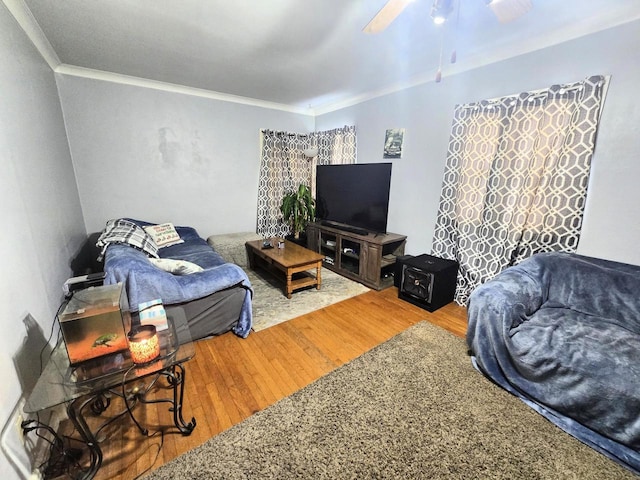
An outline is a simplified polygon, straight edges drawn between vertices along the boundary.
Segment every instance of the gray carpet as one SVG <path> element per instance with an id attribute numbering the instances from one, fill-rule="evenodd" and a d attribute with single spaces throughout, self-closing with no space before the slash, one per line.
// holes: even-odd
<path id="1" fill-rule="evenodd" d="M 422 322 L 303 389 L 262 411 L 152 472 L 147 479 L 283 479 L 304 478 L 345 479 L 389 478 L 518 479 L 632 479 L 634 475 L 563 432 L 515 398 L 497 387 L 474 370 L 467 355 L 464 341 L 426 322 Z"/>

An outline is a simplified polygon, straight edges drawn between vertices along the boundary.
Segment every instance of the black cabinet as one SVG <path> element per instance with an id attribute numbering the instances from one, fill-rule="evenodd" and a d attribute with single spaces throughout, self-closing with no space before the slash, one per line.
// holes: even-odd
<path id="1" fill-rule="evenodd" d="M 399 257 L 396 264 L 395 283 L 398 288 L 398 296 L 402 299 L 432 312 L 454 300 L 458 267 L 458 262 L 424 254 L 415 257 L 407 256 Z"/>

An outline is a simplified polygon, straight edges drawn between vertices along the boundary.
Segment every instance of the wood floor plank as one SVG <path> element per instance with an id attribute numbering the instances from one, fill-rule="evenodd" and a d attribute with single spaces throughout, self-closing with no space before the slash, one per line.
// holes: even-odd
<path id="1" fill-rule="evenodd" d="M 325 351 L 319 347 L 313 340 L 309 338 L 308 333 L 309 329 L 300 328 L 299 326 L 294 324 L 288 325 L 285 324 L 282 329 L 285 334 L 303 350 L 305 356 L 309 359 L 310 366 L 311 365 L 316 376 L 321 375 L 325 372 L 335 367 L 335 363 L 330 359 Z"/>
<path id="2" fill-rule="evenodd" d="M 259 388 L 266 403 L 262 407 L 262 408 L 275 402 L 283 396 L 280 389 L 275 383 L 271 377 L 268 367 L 265 365 L 255 342 L 255 335 L 252 335 L 249 341 L 239 342 L 245 359 L 245 365 L 251 366 L 251 373 L 258 388 Z"/>
<path id="3" fill-rule="evenodd" d="M 276 349 L 273 347 L 275 343 L 273 339 L 278 332 L 268 331 L 272 329 L 267 329 L 262 332 L 254 333 L 256 337 L 256 345 L 262 355 L 264 355 L 265 365 L 269 367 L 270 375 L 270 379 L 279 389 L 283 396 L 288 395 L 290 391 L 295 391 L 297 383 L 290 373 L 283 369 L 279 361 L 279 356 L 275 355 Z"/>
<path id="4" fill-rule="evenodd" d="M 225 371 L 222 376 L 225 380 L 229 396 L 235 402 L 241 416 L 244 418 L 260 409 L 259 405 L 264 404 L 264 400 L 252 377 L 251 371 L 246 368 L 246 363 L 243 359 L 242 354 L 242 349 L 237 341 L 225 348 L 216 349 L 216 355 L 219 360 L 215 365 L 219 368 L 220 364 L 225 366 Z"/>
<path id="5" fill-rule="evenodd" d="M 253 332 L 244 340 L 230 333 L 196 342 L 196 356 L 186 364 L 184 415 L 185 419 L 197 418 L 197 427 L 189 437 L 174 433 L 165 434 L 163 440 L 159 435 L 149 438 L 142 437 L 132 422 L 123 420 L 122 426 L 114 428 L 112 438 L 102 446 L 109 453 L 95 479 L 131 480 L 149 469 L 154 469 L 250 416 L 307 385 L 329 372 L 389 339 L 414 324 L 425 320 L 440 326 L 459 336 L 466 334 L 466 308 L 450 304 L 432 313 L 397 298 L 397 289 L 393 287 L 379 292 L 371 291 L 259 332 Z M 165 421 L 172 426 L 172 418 L 166 403 L 136 409 L 136 414 L 154 427 Z M 157 451 L 162 440 L 162 450 Z"/>
<path id="6" fill-rule="evenodd" d="M 239 417 L 235 405 L 231 406 L 223 401 L 221 397 L 227 395 L 222 395 L 216 384 L 208 384 L 206 387 L 212 408 L 216 413 L 215 417 L 210 424 L 211 430 L 218 433 L 225 430 L 237 422 Z"/>

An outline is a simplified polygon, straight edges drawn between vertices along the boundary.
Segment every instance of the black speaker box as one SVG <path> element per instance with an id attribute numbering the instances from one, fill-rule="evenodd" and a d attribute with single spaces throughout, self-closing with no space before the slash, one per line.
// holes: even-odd
<path id="1" fill-rule="evenodd" d="M 458 262 L 425 254 L 408 258 L 398 258 L 395 277 L 397 284 L 399 298 L 432 312 L 453 301 L 455 293 L 458 268 Z"/>

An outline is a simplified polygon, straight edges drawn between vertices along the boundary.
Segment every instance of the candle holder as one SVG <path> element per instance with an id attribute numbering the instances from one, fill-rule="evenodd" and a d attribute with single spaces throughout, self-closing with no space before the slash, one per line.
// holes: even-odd
<path id="1" fill-rule="evenodd" d="M 129 348 L 133 362 L 137 364 L 145 364 L 151 362 L 159 356 L 160 352 L 160 345 L 155 326 L 151 325 L 134 326 L 127 335 L 129 344 Z"/>

